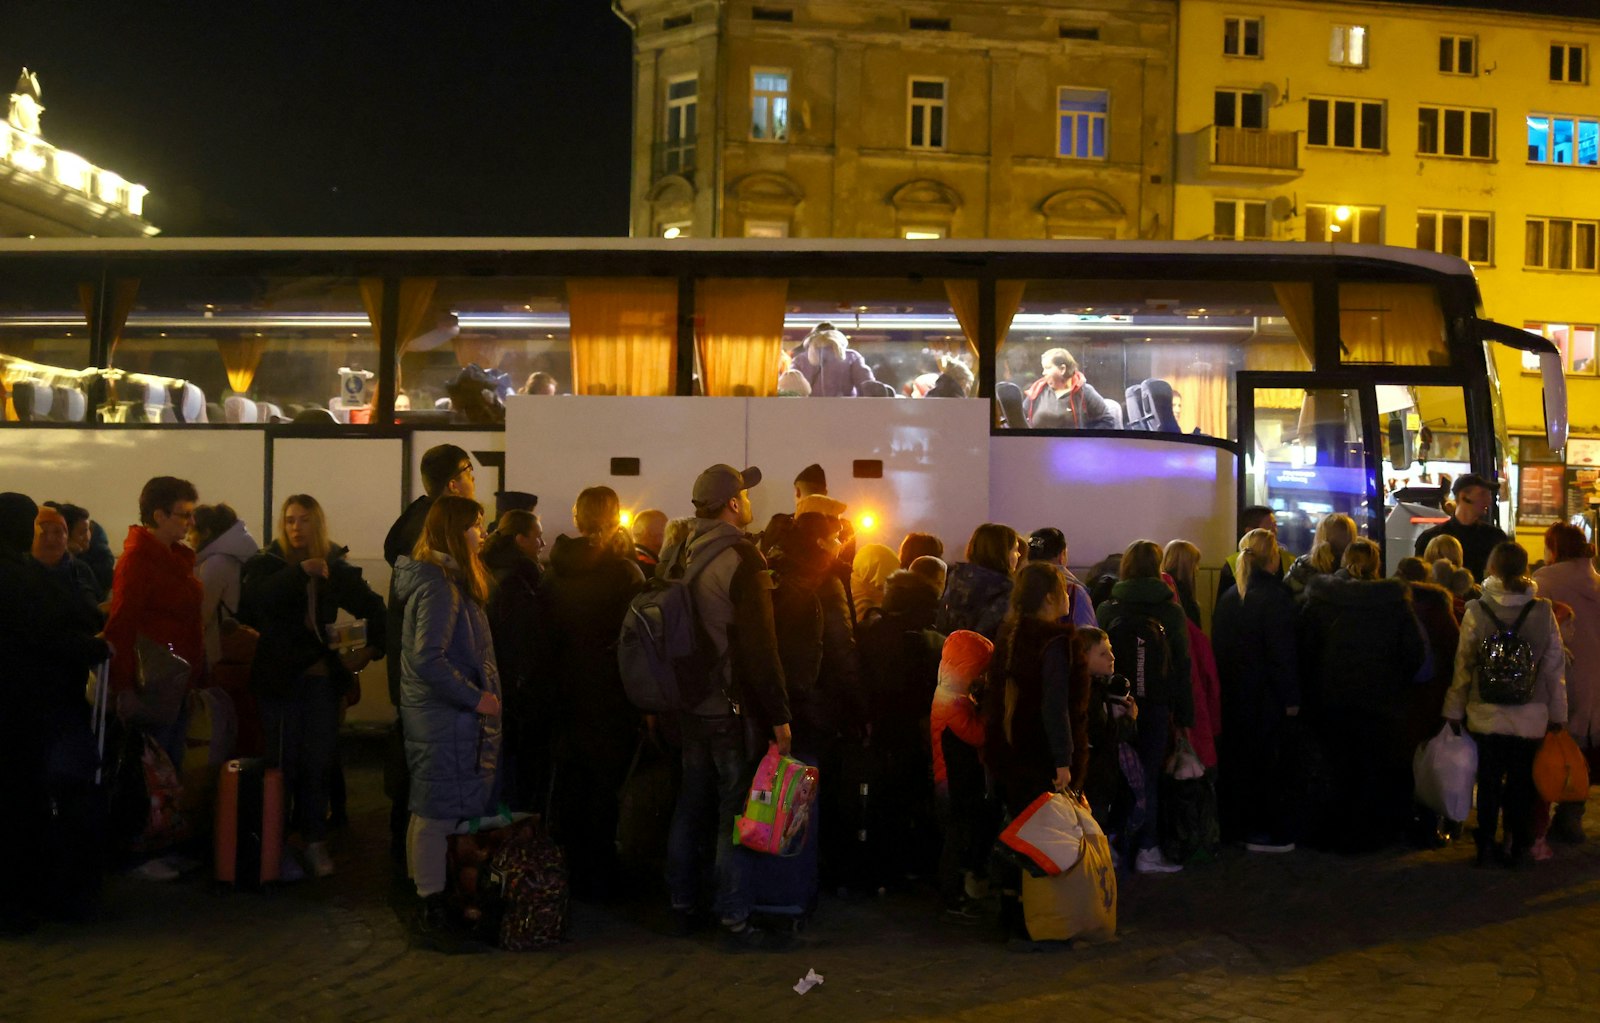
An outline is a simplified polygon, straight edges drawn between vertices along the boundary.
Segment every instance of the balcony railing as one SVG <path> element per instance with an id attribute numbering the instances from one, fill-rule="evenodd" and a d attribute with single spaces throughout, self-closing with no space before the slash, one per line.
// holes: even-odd
<path id="1" fill-rule="evenodd" d="M 1218 166 L 1254 168 L 1269 171 L 1298 171 L 1298 132 L 1247 128 L 1213 126 L 1212 164 Z"/>
<path id="2" fill-rule="evenodd" d="M 692 176 L 696 163 L 696 145 L 694 139 L 657 142 L 653 144 L 653 177 L 657 179 L 670 175 Z"/>
<path id="3" fill-rule="evenodd" d="M 0 121 L 0 161 L 26 174 L 117 208 L 134 216 L 142 216 L 142 206 L 148 191 L 144 186 L 129 182 L 111 171 L 96 167 L 77 155 L 57 148 L 37 136 Z"/>

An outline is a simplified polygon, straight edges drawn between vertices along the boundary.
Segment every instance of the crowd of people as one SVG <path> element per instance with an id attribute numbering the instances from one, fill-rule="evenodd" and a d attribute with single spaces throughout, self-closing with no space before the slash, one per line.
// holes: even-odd
<path id="1" fill-rule="evenodd" d="M 1110 838 L 1121 870 L 1163 876 L 1203 861 L 1225 840 L 1266 855 L 1311 847 L 1365 853 L 1402 841 L 1443 842 L 1463 822 L 1441 820 L 1413 804 L 1411 753 L 1443 726 L 1471 732 L 1479 751 L 1476 862 L 1518 865 L 1552 856 L 1550 841 L 1582 842 L 1583 802 L 1540 804 L 1530 772 L 1541 737 L 1567 726 L 1584 751 L 1600 750 L 1600 587 L 1592 547 L 1574 526 L 1550 527 L 1541 568 L 1487 520 L 1494 488 L 1476 475 L 1456 480 L 1454 512 L 1386 579 L 1381 552 L 1345 514 L 1325 516 L 1307 553 L 1281 549 L 1271 508 L 1245 509 L 1207 627 L 1199 605 L 1201 550 L 1184 540 L 1139 540 L 1079 579 L 1062 528 L 979 524 L 957 553 L 938 536 L 911 532 L 897 547 L 859 542 L 817 464 L 794 479 L 794 508 L 751 530 L 758 469 L 711 465 L 688 487 L 686 518 L 647 509 L 625 526 L 618 494 L 603 485 L 582 490 L 572 509 L 576 532 L 547 542 L 531 495 L 487 522 L 467 451 L 445 443 L 422 456 L 423 494 L 404 510 L 383 544 L 393 575 L 386 601 L 367 584 L 313 494 L 287 496 L 263 548 L 228 504 L 203 505 L 190 482 L 161 476 L 146 484 L 114 572 L 84 508 L 0 494 L 0 624 L 10 656 L 0 748 L 0 797 L 21 833 L 57 834 L 70 806 L 91 801 L 106 754 L 97 748 L 86 678 L 108 662 L 105 716 L 148 735 L 178 765 L 191 742 L 188 703 L 157 715 L 139 649 L 152 642 L 183 662 L 182 689 L 224 688 L 285 782 L 284 880 L 337 871 L 327 836 L 344 816 L 338 729 L 366 664 L 384 658 L 397 719 L 386 777 L 393 853 L 415 888 L 417 940 L 447 951 L 461 939 L 450 901 L 449 835 L 503 807 L 540 814 L 565 855 L 574 898 L 604 902 L 638 894 L 642 882 L 618 842 L 659 821 L 659 870 L 678 930 L 716 927 L 729 949 L 781 948 L 783 934 L 764 925 L 761 856 L 727 840 L 767 747 L 818 766 L 822 781 L 810 885 L 878 891 L 920 877 L 936 882 L 942 915 L 958 923 L 993 917 L 1022 930 L 1017 869 L 990 854 L 1002 824 L 1050 791 L 1082 796 Z M 624 620 L 642 591 L 684 579 L 694 611 L 698 652 L 677 713 L 644 714 L 630 701 L 616 651 Z M 0 843 L 0 907 L 8 930 L 27 929 L 48 913 L 92 911 L 100 868 L 83 866 L 86 842 L 115 846 L 136 877 L 170 880 L 194 865 L 172 850 L 132 851 L 106 828 L 56 835 L 58 883 L 41 884 L 15 842 Z M 1537 681 L 1522 702 L 1506 703 L 1481 686 L 1488 640 L 1511 629 L 1527 641 Z M 671 764 L 671 810 L 628 795 L 644 750 L 662 751 Z M 354 641 L 334 626 L 341 613 L 366 623 Z M 1197 780 L 1174 807 L 1172 779 Z"/>

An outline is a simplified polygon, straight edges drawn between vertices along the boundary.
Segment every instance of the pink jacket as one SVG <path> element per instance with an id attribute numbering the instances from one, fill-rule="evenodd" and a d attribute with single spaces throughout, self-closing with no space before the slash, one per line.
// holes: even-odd
<path id="1" fill-rule="evenodd" d="M 1194 725 L 1190 731 L 1191 743 L 1203 764 L 1208 768 L 1217 767 L 1216 739 L 1222 731 L 1219 675 L 1211 643 L 1203 631 L 1190 620 L 1188 625 L 1191 659 L 1191 676 L 1193 689 Z"/>

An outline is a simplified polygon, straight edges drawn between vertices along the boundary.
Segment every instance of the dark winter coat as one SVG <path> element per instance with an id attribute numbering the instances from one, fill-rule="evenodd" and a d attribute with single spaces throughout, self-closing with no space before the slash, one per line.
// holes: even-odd
<path id="1" fill-rule="evenodd" d="M 552 544 L 549 567 L 540 584 L 552 670 L 561 705 L 556 727 L 562 734 L 566 755 L 579 756 L 587 744 L 602 743 L 611 746 L 633 735 L 640 718 L 623 690 L 615 645 L 631 598 L 644 587 L 644 577 L 633 560 L 608 551 L 592 538 L 561 535 Z"/>
<path id="2" fill-rule="evenodd" d="M 961 628 L 977 632 L 995 641 L 1008 607 L 1013 580 L 1007 575 L 970 562 L 961 562 L 951 567 L 935 627 L 946 635 Z"/>
<path id="3" fill-rule="evenodd" d="M 258 695 L 281 698 L 293 694 L 301 678 L 320 664 L 337 691 L 345 692 L 355 680 L 326 641 L 326 627 L 336 621 L 340 608 L 367 622 L 367 644 L 380 658 L 385 650 L 386 613 L 383 602 L 366 583 L 360 570 L 335 551 L 328 556 L 328 579 L 309 577 L 297 562 L 289 561 L 276 540 L 245 564 L 238 619 L 261 633 L 251 671 L 251 687 Z M 307 626 L 312 588 L 316 593 L 316 631 Z"/>
<path id="4" fill-rule="evenodd" d="M 1095 609 L 1100 628 L 1111 631 L 1120 617 L 1132 614 L 1146 614 L 1159 622 L 1166 636 L 1170 658 L 1168 675 L 1161 680 L 1147 679 L 1148 688 L 1139 700 L 1170 707 L 1177 724 L 1192 728 L 1195 719 L 1188 620 L 1182 607 L 1174 601 L 1173 592 L 1161 578 L 1120 579 L 1113 587 L 1111 597 Z M 1131 675 L 1131 666 L 1118 664 L 1120 672 Z"/>
<path id="5" fill-rule="evenodd" d="M 449 575 L 442 564 L 414 561 L 402 554 L 396 567 L 395 589 L 405 611 L 402 624 L 400 710 L 410 782 L 409 810 L 420 817 L 461 820 L 490 813 L 501 742 L 501 718 L 476 712 L 483 693 L 502 695 L 486 613 Z"/>
<path id="6" fill-rule="evenodd" d="M 1427 641 L 1428 669 L 1418 685 L 1413 687 L 1407 717 L 1407 747 L 1412 748 L 1436 734 L 1439 727 L 1440 710 L 1453 679 L 1455 657 L 1459 642 L 1460 625 L 1453 612 L 1453 595 L 1443 588 L 1432 583 L 1409 583 L 1413 607 Z"/>
<path id="7" fill-rule="evenodd" d="M 1071 767 L 1076 785 L 1086 780 L 1089 754 L 1088 705 L 1091 683 L 1080 644 L 1075 641 L 1075 628 L 1030 617 L 1019 620 L 1014 633 L 997 644 L 983 703 L 986 725 L 985 757 L 998 783 L 1007 810 L 1015 815 L 1036 797 L 1052 788 L 1057 768 Z M 1017 687 L 1009 739 L 1005 727 L 1005 697 L 1008 681 Z"/>
<path id="8" fill-rule="evenodd" d="M 422 495 L 411 502 L 391 527 L 384 541 L 384 559 L 394 569 L 400 557 L 410 557 L 420 537 L 434 498 Z M 392 574 L 387 604 L 386 637 L 387 679 L 391 703 L 398 708 L 400 704 L 399 694 L 402 675 L 400 648 L 404 617 L 404 606 Z"/>
<path id="9" fill-rule="evenodd" d="M 530 696 L 536 675 L 548 681 L 548 663 L 541 642 L 544 634 L 542 605 L 539 590 L 543 573 L 539 563 L 523 554 L 512 542 L 488 544 L 482 555 L 483 563 L 491 575 L 490 596 L 486 607 L 509 718 L 519 717 L 524 698 Z"/>
<path id="10" fill-rule="evenodd" d="M 868 717 L 874 736 L 890 742 L 911 741 L 913 731 L 918 745 L 929 733 L 920 724 L 929 714 L 945 636 L 933 628 L 939 597 L 933 587 L 914 575 L 897 573 L 887 581 L 883 605 L 869 614 L 857 630 Z"/>
<path id="11" fill-rule="evenodd" d="M 1307 687 L 1306 704 L 1320 710 L 1348 710 L 1377 714 L 1396 721 L 1404 715 L 1426 654 L 1422 630 L 1412 609 L 1407 583 L 1397 579 L 1367 581 L 1318 576 L 1308 582 L 1306 602 L 1300 616 L 1300 647 Z"/>
<path id="12" fill-rule="evenodd" d="M 110 654 L 106 642 L 96 635 L 102 626 L 98 610 L 50 577 L 50 571 L 26 554 L 0 551 L 0 649 L 5 650 L 5 665 L 0 671 L 0 734 L 11 735 L 14 730 L 36 733 L 29 740 L 41 739 L 62 724 L 88 725 L 87 704 L 84 697 L 86 674 Z"/>
<path id="13" fill-rule="evenodd" d="M 866 714 L 849 597 L 834 567 L 835 559 L 815 544 L 797 540 L 797 544 L 772 550 L 769 562 L 777 584 L 772 596 L 775 631 L 794 727 L 818 737 L 840 733 L 859 734 Z"/>
<path id="14" fill-rule="evenodd" d="M 1214 612 L 1212 638 L 1223 695 L 1223 715 L 1231 730 L 1238 726 L 1251 731 L 1277 726 L 1287 708 L 1301 706 L 1300 662 L 1297 652 L 1296 601 L 1285 583 L 1272 572 L 1258 571 L 1252 575 L 1246 597 L 1241 598 L 1237 586 L 1227 589 Z"/>
<path id="15" fill-rule="evenodd" d="M 92 571 L 98 586 L 101 603 L 110 595 L 114 580 L 116 557 L 110 546 L 109 539 L 103 527 L 97 522 L 91 521 L 91 540 L 88 549 L 79 557 Z"/>

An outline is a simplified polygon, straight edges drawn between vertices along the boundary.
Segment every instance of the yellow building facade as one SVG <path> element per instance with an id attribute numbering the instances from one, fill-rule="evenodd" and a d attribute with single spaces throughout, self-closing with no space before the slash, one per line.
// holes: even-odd
<path id="1" fill-rule="evenodd" d="M 635 151 L 631 230 L 635 236 L 1115 238 L 1170 237 L 1174 5 L 1164 1 L 1014 3 L 991 0 L 908 4 L 881 0 L 838 2 L 619 0 L 618 9 L 634 28 L 636 43 Z"/>
<path id="2" fill-rule="evenodd" d="M 1467 257 L 1478 273 L 1486 317 L 1543 333 L 1564 348 L 1574 452 L 1600 445 L 1600 382 L 1596 344 L 1600 302 L 1600 85 L 1589 63 L 1600 54 L 1600 22 L 1515 12 L 1319 0 L 1248 3 L 1183 0 L 1179 17 L 1174 237 L 1368 242 L 1433 249 Z M 1495 345 L 1513 459 L 1532 456 L 1544 431 L 1540 378 L 1513 353 Z M 1537 528 L 1520 528 L 1518 537 L 1538 554 Z"/>

